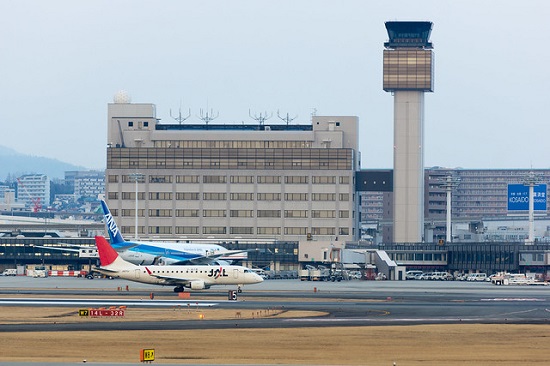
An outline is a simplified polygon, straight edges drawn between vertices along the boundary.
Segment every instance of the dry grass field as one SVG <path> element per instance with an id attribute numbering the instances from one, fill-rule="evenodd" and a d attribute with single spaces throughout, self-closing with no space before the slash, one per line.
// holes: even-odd
<path id="1" fill-rule="evenodd" d="M 144 348 L 155 348 L 155 363 L 170 364 L 219 364 L 365 365 L 407 366 L 420 365 L 426 366 L 481 365 L 550 365 L 550 325 L 420 325 L 416 326 L 392 326 L 274 329 L 244 329 L 222 330 L 59 332 L 0 333 L 0 341 L 3 351 L 0 355 L 0 362 L 14 361 L 51 362 L 96 362 L 115 363 L 119 362 L 138 363 L 140 350 Z M 77 309 L 59 308 L 16 308 L 2 307 L 0 314 L 0 325 L 19 322 L 48 323 L 103 321 L 78 317 Z M 211 319 L 236 318 L 236 311 L 213 309 L 127 309 L 123 321 L 141 320 L 200 319 L 205 322 Z M 319 315 L 303 312 L 255 311 L 241 311 L 241 317 L 278 317 Z"/>

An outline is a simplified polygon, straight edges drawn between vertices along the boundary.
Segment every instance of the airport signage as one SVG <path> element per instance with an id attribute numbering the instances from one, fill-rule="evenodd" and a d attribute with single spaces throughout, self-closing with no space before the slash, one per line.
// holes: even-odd
<path id="1" fill-rule="evenodd" d="M 508 206 L 507 204 L 508 211 L 529 211 L 529 186 L 521 184 L 509 184 L 508 187 Z M 542 184 L 534 186 L 534 211 L 546 211 L 547 207 L 546 195 L 547 191 L 547 184 Z"/>
<path id="2" fill-rule="evenodd" d="M 79 316 L 89 317 L 122 317 L 126 314 L 125 313 L 124 309 L 80 309 L 79 312 Z"/>

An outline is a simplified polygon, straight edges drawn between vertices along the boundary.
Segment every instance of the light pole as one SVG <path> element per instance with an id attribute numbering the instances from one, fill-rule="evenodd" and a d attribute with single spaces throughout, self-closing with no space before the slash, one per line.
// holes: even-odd
<path id="1" fill-rule="evenodd" d="M 452 236 L 451 215 L 452 209 L 451 204 L 452 200 L 451 199 L 451 195 L 452 189 L 456 187 L 460 183 L 460 178 L 454 177 L 449 173 L 440 185 L 443 188 L 445 188 L 446 194 L 446 243 L 450 243 L 452 240 Z"/>
<path id="2" fill-rule="evenodd" d="M 135 183 L 135 240 L 138 240 L 138 184 L 139 182 L 143 182 L 144 176 L 144 174 L 139 173 L 135 172 L 137 173 L 132 173 L 128 175 L 130 179 L 134 181 Z"/>
<path id="3" fill-rule="evenodd" d="M 532 170 L 525 177 L 523 183 L 524 185 L 529 187 L 529 229 L 528 244 L 534 244 L 535 239 L 534 238 L 534 187 L 540 184 L 540 177 L 536 175 Z"/>

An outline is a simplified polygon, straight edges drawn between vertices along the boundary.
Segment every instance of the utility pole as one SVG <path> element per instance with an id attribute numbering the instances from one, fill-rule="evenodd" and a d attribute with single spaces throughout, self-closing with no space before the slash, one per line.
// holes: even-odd
<path id="1" fill-rule="evenodd" d="M 450 173 L 443 179 L 441 184 L 440 182 L 440 186 L 445 189 L 446 193 L 446 243 L 452 242 L 452 230 L 451 217 L 452 209 L 451 205 L 452 205 L 451 193 L 454 188 L 457 187 L 460 181 L 460 178 L 454 177 Z"/>

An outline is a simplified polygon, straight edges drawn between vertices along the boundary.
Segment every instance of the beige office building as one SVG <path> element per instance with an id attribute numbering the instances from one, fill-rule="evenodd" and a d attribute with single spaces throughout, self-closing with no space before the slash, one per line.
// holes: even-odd
<path id="1" fill-rule="evenodd" d="M 108 105 L 108 126 L 106 188 L 106 199 L 124 235 L 128 237 L 175 239 L 219 239 L 228 240 L 249 239 L 346 241 L 357 237 L 358 203 L 354 188 L 354 176 L 360 165 L 358 147 L 358 118 L 351 116 L 313 116 L 310 124 L 215 124 L 211 123 L 189 124 L 163 124 L 157 118 L 154 104 L 134 104 L 123 98 L 116 98 L 114 103 Z M 136 191 L 138 209 L 136 222 Z"/>

